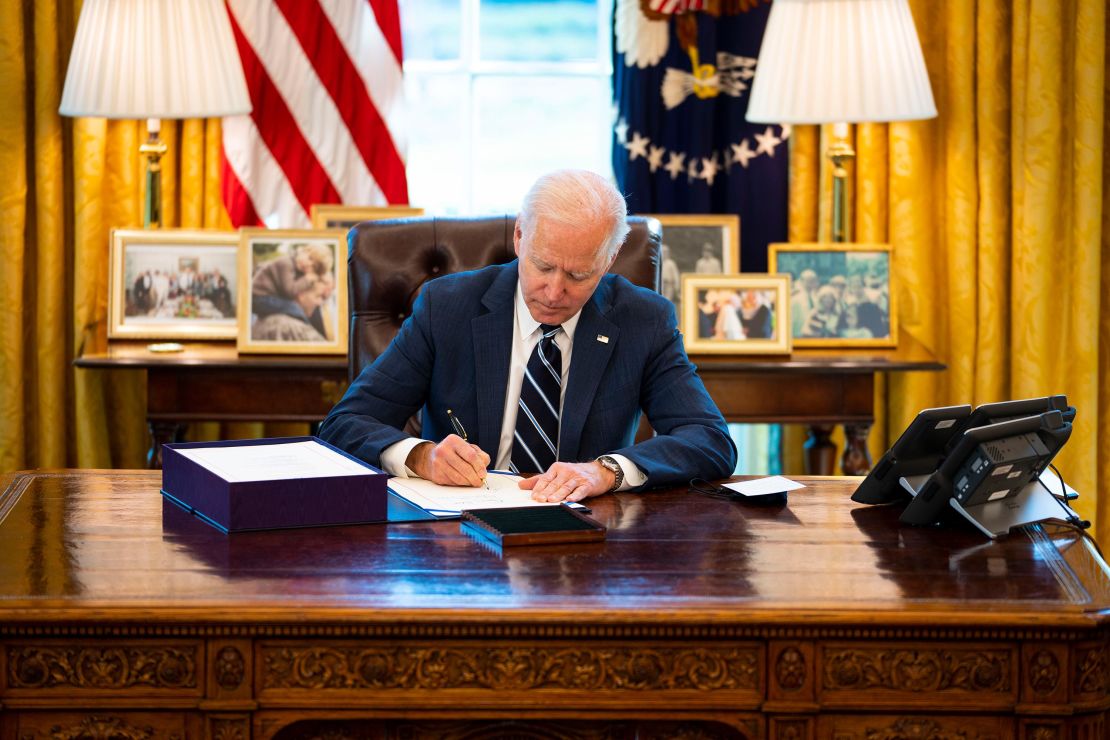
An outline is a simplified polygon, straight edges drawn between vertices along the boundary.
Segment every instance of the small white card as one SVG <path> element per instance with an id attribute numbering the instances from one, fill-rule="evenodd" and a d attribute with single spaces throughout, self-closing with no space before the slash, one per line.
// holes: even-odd
<path id="1" fill-rule="evenodd" d="M 804 485 L 782 476 L 772 476 L 763 478 L 745 481 L 721 484 L 726 488 L 746 496 L 758 496 L 790 491 L 805 487 Z"/>

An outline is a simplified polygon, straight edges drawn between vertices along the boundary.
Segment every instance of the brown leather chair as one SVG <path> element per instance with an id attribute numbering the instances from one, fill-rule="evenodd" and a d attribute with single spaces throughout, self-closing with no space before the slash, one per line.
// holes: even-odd
<path id="1" fill-rule="evenodd" d="M 348 234 L 350 328 L 349 373 L 351 380 L 385 350 L 411 312 L 416 297 L 426 281 L 449 274 L 512 261 L 516 257 L 513 244 L 515 216 L 468 218 L 424 217 L 364 222 L 355 226 Z M 658 291 L 660 284 L 660 260 L 661 228 L 657 220 L 643 217 L 629 217 L 631 230 L 611 270 L 637 284 Z"/>

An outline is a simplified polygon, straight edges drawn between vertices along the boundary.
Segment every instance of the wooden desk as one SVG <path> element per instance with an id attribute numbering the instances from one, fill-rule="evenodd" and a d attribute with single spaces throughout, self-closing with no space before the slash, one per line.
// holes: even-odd
<path id="1" fill-rule="evenodd" d="M 745 507 L 682 491 L 594 498 L 594 516 L 610 527 L 605 543 L 512 548 L 500 554 L 460 533 L 458 522 L 423 522 L 222 535 L 160 499 L 158 473 L 147 471 L 60 471 L 0 477 L 0 738 L 238 738 L 489 737 L 546 738 L 947 739 L 1100 740 L 1110 724 L 1110 576 L 1088 543 L 1064 528 L 1034 526 L 992 544 L 973 531 L 902 528 L 894 507 L 861 507 L 849 501 L 854 479 L 806 479 L 786 508 Z"/>
<path id="2" fill-rule="evenodd" d="M 160 468 L 162 444 L 180 439 L 186 424 L 196 421 L 320 421 L 341 397 L 347 383 L 346 357 L 276 356 L 238 355 L 233 344 L 189 343 L 183 353 L 159 354 L 148 351 L 145 342 L 114 342 L 81 355 L 75 363 L 79 368 L 142 369 L 147 373 L 147 420 L 152 435 L 147 467 Z M 946 367 L 910 336 L 903 333 L 898 350 L 799 350 L 785 357 L 744 357 L 692 356 L 706 385 L 728 422 L 810 424 L 811 441 L 807 447 L 807 470 L 825 475 L 833 473 L 836 449 L 828 439 L 834 424 L 845 424 L 847 443 L 842 459 L 843 470 L 859 475 L 871 469 L 866 440 L 874 419 L 874 377 L 877 372 L 942 370 Z"/>

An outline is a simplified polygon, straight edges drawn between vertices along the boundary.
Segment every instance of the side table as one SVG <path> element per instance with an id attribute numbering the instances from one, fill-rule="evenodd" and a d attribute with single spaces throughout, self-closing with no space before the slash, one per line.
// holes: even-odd
<path id="1" fill-rule="evenodd" d="M 187 423 L 205 421 L 320 422 L 344 393 L 349 375 L 346 356 L 301 356 L 239 355 L 231 343 L 188 343 L 183 352 L 164 354 L 149 352 L 146 342 L 110 342 L 100 351 L 86 352 L 75 360 L 76 367 L 107 369 L 143 369 L 147 375 L 147 421 L 152 435 L 147 467 L 161 467 L 161 444 L 179 440 Z M 836 449 L 829 439 L 834 424 L 844 424 L 847 443 L 840 462 L 846 475 L 866 474 L 872 464 L 866 443 L 874 418 L 874 377 L 878 372 L 939 371 L 946 367 L 913 338 L 903 332 L 898 349 L 837 350 L 807 349 L 776 357 L 691 355 L 702 379 L 727 420 L 739 423 L 801 423 L 809 427 L 806 455 L 806 473 L 831 475 L 835 467 Z"/>

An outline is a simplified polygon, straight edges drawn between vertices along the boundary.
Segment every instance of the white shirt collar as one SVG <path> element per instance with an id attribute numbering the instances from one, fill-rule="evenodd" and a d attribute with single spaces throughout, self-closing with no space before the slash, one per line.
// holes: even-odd
<path id="1" fill-rule="evenodd" d="M 515 301 L 515 312 L 519 333 L 522 340 L 531 336 L 542 325 L 532 317 L 523 296 L 522 289 L 518 280 Z M 581 309 L 561 325 L 563 330 L 569 339 L 573 340 L 574 331 L 581 314 Z"/>

